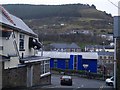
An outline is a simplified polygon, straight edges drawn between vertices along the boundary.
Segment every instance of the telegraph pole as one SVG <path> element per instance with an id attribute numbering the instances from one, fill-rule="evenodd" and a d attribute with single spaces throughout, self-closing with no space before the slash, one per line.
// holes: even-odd
<path id="1" fill-rule="evenodd" d="M 114 36 L 115 40 L 114 38 L 115 42 L 115 46 L 114 59 L 114 87 L 116 90 L 120 90 L 120 16 L 115 16 L 114 19 Z"/>
<path id="2" fill-rule="evenodd" d="M 117 60 L 116 64 L 117 62 L 116 75 L 116 89 L 119 90 L 120 90 L 120 37 L 116 39 L 116 62 Z"/>

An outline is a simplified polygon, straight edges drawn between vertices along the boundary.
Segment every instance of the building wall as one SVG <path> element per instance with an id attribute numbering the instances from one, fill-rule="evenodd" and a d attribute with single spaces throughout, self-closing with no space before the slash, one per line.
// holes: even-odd
<path id="1" fill-rule="evenodd" d="M 19 62 L 19 58 L 17 57 L 10 57 L 10 61 L 5 61 L 4 64 L 4 69 L 6 69 L 18 67 L 18 66 L 20 63 Z"/>
<path id="2" fill-rule="evenodd" d="M 82 66 L 82 70 L 86 70 L 92 72 L 97 73 L 97 60 L 92 59 L 94 60 L 90 59 L 92 60 L 87 59 L 83 59 L 82 61 L 82 65 L 84 64 L 88 64 L 88 67 L 86 69 Z"/>
<path id="3" fill-rule="evenodd" d="M 70 57 L 69 62 L 68 60 L 69 68 L 67 69 L 76 70 L 86 70 L 92 72 L 97 73 L 97 60 L 95 59 L 83 59 L 81 55 L 70 55 Z M 50 62 L 50 66 L 51 68 L 55 68 L 66 69 L 66 62 L 65 64 L 66 60 L 67 60 L 69 59 L 51 59 Z M 54 66 L 54 61 L 57 60 L 57 67 Z M 87 64 L 88 66 L 86 69 L 85 67 L 84 69 L 83 64 Z M 76 64 L 75 66 L 75 62 L 76 60 Z"/>
<path id="4" fill-rule="evenodd" d="M 32 56 L 36 53 L 34 53 L 34 49 L 33 48 L 29 49 L 29 38 L 30 36 L 26 34 L 21 33 L 16 31 L 14 31 L 15 37 L 14 39 L 13 37 L 13 31 L 11 34 L 9 38 L 3 37 L 2 39 L 0 36 L 0 41 L 2 41 L 2 45 L 1 43 L 0 46 L 4 47 L 3 48 L 3 50 L 0 50 L 0 54 L 7 56 L 10 55 L 11 56 L 10 61 L 5 62 L 5 69 L 8 68 L 14 68 L 16 66 L 17 67 L 19 63 L 19 59 L 17 55 L 17 53 L 15 49 L 15 47 L 13 43 L 14 40 L 16 41 L 18 50 L 19 50 L 19 37 L 20 39 L 19 35 L 22 34 L 25 36 L 24 39 L 24 47 L 25 51 L 19 51 L 20 56 L 22 56 L 22 52 L 24 55 L 24 57 L 31 56 Z M 1 27 L 0 25 L 0 28 L 7 30 L 11 30 L 12 29 Z"/>
<path id="5" fill-rule="evenodd" d="M 29 37 L 31 36 L 21 33 L 16 33 L 17 38 L 17 42 L 18 48 L 19 50 L 19 35 L 22 34 L 25 36 L 24 39 L 24 47 L 25 51 L 19 51 L 20 55 L 21 57 L 23 52 L 24 53 L 24 57 L 30 56 L 34 55 L 34 49 L 30 48 L 32 49 L 29 49 Z"/>
<path id="6" fill-rule="evenodd" d="M 66 68 L 65 61 L 66 60 L 58 59 L 57 60 L 57 68 L 65 69 Z"/>

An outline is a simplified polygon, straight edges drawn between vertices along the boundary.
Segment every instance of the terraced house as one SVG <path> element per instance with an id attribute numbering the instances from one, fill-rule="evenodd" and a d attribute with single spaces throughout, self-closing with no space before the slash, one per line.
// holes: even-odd
<path id="1" fill-rule="evenodd" d="M 0 62 L 2 70 L 1 72 L 2 74 L 2 85 L 1 83 L 2 88 L 25 87 L 30 87 L 38 85 L 49 84 L 51 83 L 51 75 L 49 66 L 49 62 L 50 58 L 38 56 L 35 55 L 37 52 L 41 47 L 41 45 L 37 38 L 38 36 L 19 18 L 11 14 L 7 11 L 1 6 L 0 7 L 0 46 Z"/>

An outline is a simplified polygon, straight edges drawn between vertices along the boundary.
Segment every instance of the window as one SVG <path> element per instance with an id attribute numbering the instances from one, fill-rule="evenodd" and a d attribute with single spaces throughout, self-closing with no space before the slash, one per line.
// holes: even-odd
<path id="1" fill-rule="evenodd" d="M 11 34 L 12 31 L 10 30 L 1 30 L 0 28 L 0 37 L 8 37 L 9 38 Z"/>
<path id="2" fill-rule="evenodd" d="M 19 49 L 20 51 L 24 51 L 24 35 L 22 34 L 20 34 L 19 39 Z"/>
<path id="3" fill-rule="evenodd" d="M 102 56 L 100 56 L 100 59 L 102 59 Z"/>
<path id="4" fill-rule="evenodd" d="M 41 77 L 45 75 L 51 74 L 50 73 L 50 61 L 48 60 L 44 60 L 46 61 L 41 61 Z"/>
<path id="5" fill-rule="evenodd" d="M 106 56 L 104 56 L 104 59 L 106 59 Z"/>

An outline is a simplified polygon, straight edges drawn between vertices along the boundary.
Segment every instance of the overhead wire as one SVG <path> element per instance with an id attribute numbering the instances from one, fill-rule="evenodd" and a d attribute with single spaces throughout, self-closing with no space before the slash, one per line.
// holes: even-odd
<path id="1" fill-rule="evenodd" d="M 119 9 L 120 9 L 120 7 L 113 3 L 112 1 L 108 0 L 109 2 Z"/>

